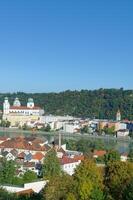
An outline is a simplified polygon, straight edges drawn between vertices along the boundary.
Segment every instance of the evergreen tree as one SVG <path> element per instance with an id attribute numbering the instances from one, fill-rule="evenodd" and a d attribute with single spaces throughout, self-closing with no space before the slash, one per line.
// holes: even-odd
<path id="1" fill-rule="evenodd" d="M 57 176 L 60 176 L 61 174 L 61 169 L 59 159 L 57 158 L 56 151 L 53 149 L 51 149 L 46 155 L 44 160 L 43 169 L 43 175 L 45 179 Z"/>

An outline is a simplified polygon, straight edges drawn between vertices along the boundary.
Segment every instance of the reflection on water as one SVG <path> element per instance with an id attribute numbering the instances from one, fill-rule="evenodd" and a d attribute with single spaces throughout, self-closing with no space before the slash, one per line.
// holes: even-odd
<path id="1" fill-rule="evenodd" d="M 85 140 L 94 144 L 97 144 L 102 147 L 100 148 L 111 149 L 115 149 L 119 151 L 121 153 L 127 152 L 129 151 L 129 147 L 131 147 L 131 145 L 132 141 L 120 141 L 112 140 L 108 138 L 98 139 L 100 138 L 95 137 L 93 138 L 86 138 L 82 139 Z M 59 138 L 58 139 L 58 134 L 50 133 L 42 133 L 26 132 L 19 130 L 18 132 L 18 130 L 13 132 L 5 131 L 0 131 L 0 136 L 15 137 L 25 137 L 32 136 L 36 137 L 45 138 L 50 143 L 51 143 L 56 140 L 56 142 Z M 62 144 L 64 140 L 75 140 L 77 141 L 83 138 L 81 137 L 76 137 L 69 134 L 70 135 L 63 135 L 62 138 Z M 133 147 L 133 144 L 132 145 Z"/>

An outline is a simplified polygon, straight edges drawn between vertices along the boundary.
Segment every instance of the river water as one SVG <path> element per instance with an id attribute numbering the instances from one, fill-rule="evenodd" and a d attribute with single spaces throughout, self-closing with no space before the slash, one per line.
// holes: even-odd
<path id="1" fill-rule="evenodd" d="M 131 140 L 127 140 L 121 139 L 123 140 L 117 140 L 112 138 L 106 137 L 101 138 L 97 137 L 81 135 L 66 134 L 62 134 L 62 143 L 64 143 L 64 140 L 77 140 L 75 141 L 81 140 L 85 140 L 94 144 L 101 145 L 101 149 L 102 148 L 111 149 L 115 149 L 119 151 L 121 153 L 127 152 L 129 151 L 129 147 L 133 146 L 133 141 Z M 59 137 L 59 134 L 56 132 L 45 133 L 43 132 L 34 132 L 28 131 L 16 130 L 2 129 L 4 130 L 0 130 L 0 136 L 15 137 L 24 137 L 33 136 L 37 137 L 44 138 L 49 141 L 49 143 L 53 142 L 55 140 L 57 141 Z M 102 147 L 103 144 L 104 147 Z"/>

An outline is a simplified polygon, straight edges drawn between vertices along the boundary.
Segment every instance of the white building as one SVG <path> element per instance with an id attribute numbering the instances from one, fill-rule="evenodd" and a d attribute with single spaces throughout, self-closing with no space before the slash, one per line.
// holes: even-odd
<path id="1" fill-rule="evenodd" d="M 124 137 L 129 135 L 129 130 L 126 129 L 122 130 L 124 129 L 117 131 L 117 136 L 120 137 Z"/>
<path id="2" fill-rule="evenodd" d="M 40 119 L 41 122 L 43 123 L 47 123 L 61 121 L 68 121 L 73 120 L 75 119 L 71 116 L 58 116 L 49 115 L 45 116 L 42 116 Z"/>
<path id="3" fill-rule="evenodd" d="M 80 124 L 78 123 L 65 123 L 63 126 L 63 131 L 69 133 L 74 133 L 78 132 L 79 129 L 80 131 Z"/>
<path id="4" fill-rule="evenodd" d="M 3 104 L 3 120 L 7 120 L 11 122 L 11 126 L 21 126 L 29 121 L 36 121 L 44 114 L 44 110 L 37 106 L 36 107 L 32 98 L 29 98 L 26 106 L 22 106 L 21 103 L 18 98 L 15 99 L 12 106 L 11 104 L 10 106 L 10 102 L 9 102 L 7 97 L 6 97 Z"/>
<path id="5" fill-rule="evenodd" d="M 15 99 L 12 107 L 9 102 L 7 97 L 6 97 L 3 104 L 3 114 L 6 115 L 14 114 L 14 115 L 18 114 L 16 115 L 27 115 L 25 116 L 29 115 L 27 116 L 31 115 L 35 115 L 42 116 L 40 115 L 44 114 L 44 110 L 39 107 L 35 106 L 34 103 L 33 99 L 31 98 L 28 99 L 27 106 L 21 106 L 21 104 L 18 98 Z"/>
<path id="6" fill-rule="evenodd" d="M 30 190 L 30 189 L 34 191 L 32 192 L 38 193 L 45 187 L 48 181 L 39 181 L 37 182 L 28 183 L 24 184 L 24 186 L 23 187 L 19 187 L 18 185 L 18 187 L 14 186 L 7 186 L 1 185 L 0 187 L 1 187 L 11 193 L 16 193 L 28 190 Z"/>
<path id="7" fill-rule="evenodd" d="M 61 160 L 61 166 L 62 170 L 71 176 L 74 174 L 75 170 L 77 167 L 81 162 L 81 160 L 77 160 L 73 158 L 65 157 L 64 156 Z"/>

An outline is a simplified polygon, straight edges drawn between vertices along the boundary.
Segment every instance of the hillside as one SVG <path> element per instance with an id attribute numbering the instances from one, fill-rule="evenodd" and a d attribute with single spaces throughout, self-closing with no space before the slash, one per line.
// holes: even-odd
<path id="1" fill-rule="evenodd" d="M 115 119 L 115 116 L 118 109 L 120 109 L 122 114 L 122 118 L 125 119 L 129 118 L 127 119 L 133 120 L 133 90 L 126 90 L 120 89 L 104 89 L 94 90 L 68 91 L 57 93 L 25 93 L 21 92 L 15 93 L 10 93 L 0 94 L 0 107 L 2 110 L 2 104 L 5 96 L 9 97 L 9 101 L 12 103 L 15 97 L 18 97 L 23 105 L 25 105 L 27 101 L 28 98 L 30 97 L 34 98 L 35 104 L 40 106 L 44 108 L 46 113 L 46 114 L 65 115 L 71 115 L 79 117 L 89 117 L 102 118 Z"/>

